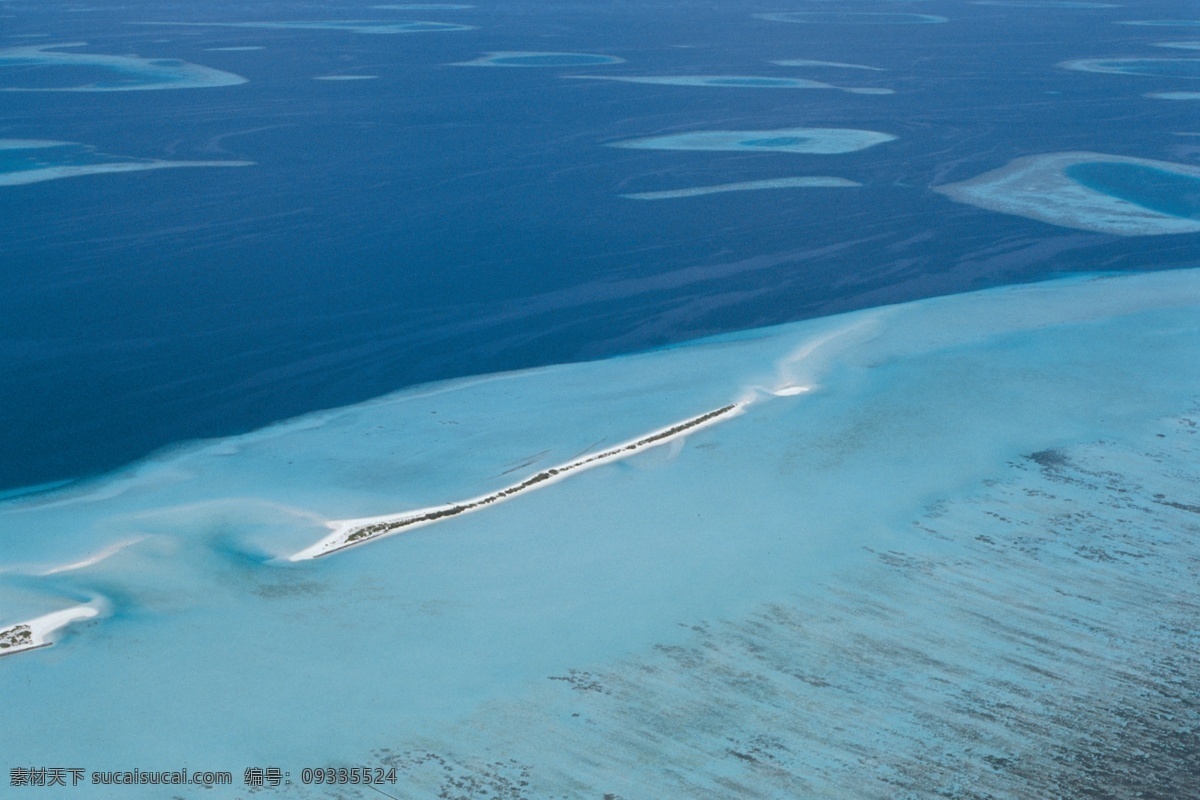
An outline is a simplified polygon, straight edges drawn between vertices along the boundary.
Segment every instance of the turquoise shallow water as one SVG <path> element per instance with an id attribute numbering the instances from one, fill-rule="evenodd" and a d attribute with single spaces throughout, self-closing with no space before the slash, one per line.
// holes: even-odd
<path id="1" fill-rule="evenodd" d="M 939 299 L 738 334 L 641 355 L 424 387 L 240 437 L 183 448 L 89 484 L 0 503 L 0 625 L 100 597 L 107 616 L 72 628 L 54 647 L 0 660 L 7 696 L 0 732 L 10 762 L 101 769 L 212 769 L 281 766 L 297 781 L 303 766 L 396 765 L 398 796 L 625 796 L 922 796 L 959 786 L 996 797 L 1028 797 L 1049 772 L 1067 796 L 1082 796 L 1118 768 L 1127 779 L 1186 780 L 1186 735 L 1196 724 L 1195 689 L 1196 410 L 1200 397 L 1200 272 L 1056 282 Z M 479 512 L 313 562 L 289 565 L 278 560 L 324 534 L 324 520 L 393 512 L 478 495 L 529 473 L 738 399 L 752 401 L 743 415 L 689 437 Z M 125 549 L 87 568 L 44 574 L 121 543 Z M 105 796 L 101 790 L 45 791 L 45 797 Z M 811 386 L 808 394 L 770 395 L 785 386 Z M 246 797 L 240 785 L 201 796 Z"/>
<path id="2" fill-rule="evenodd" d="M 809 140 L 799 137 L 776 137 L 772 138 L 744 140 L 738 144 L 748 147 L 763 147 L 765 148 L 793 146 L 803 144 Z"/>
<path id="3" fill-rule="evenodd" d="M 1137 164 L 1114 162 L 1096 162 L 1071 165 L 1064 170 L 1067 176 L 1090 188 L 1159 212 L 1187 218 L 1200 218 L 1200 177 L 1170 172 Z"/>

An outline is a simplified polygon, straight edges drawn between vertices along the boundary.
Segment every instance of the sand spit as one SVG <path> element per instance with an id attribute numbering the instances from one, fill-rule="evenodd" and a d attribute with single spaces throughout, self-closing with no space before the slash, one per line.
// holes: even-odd
<path id="1" fill-rule="evenodd" d="M 302 561 L 321 557 L 356 545 L 473 511 L 511 498 L 520 493 L 545 486 L 563 479 L 569 474 L 628 457 L 639 451 L 677 440 L 691 433 L 738 415 L 749 401 L 729 404 L 595 454 L 583 457 L 540 472 L 522 481 L 486 495 L 452 504 L 370 518 L 335 521 L 328 524 L 335 530 L 333 534 L 289 557 L 289 561 Z"/>
<path id="2" fill-rule="evenodd" d="M 51 634 L 77 621 L 97 616 L 101 611 L 93 604 L 83 604 L 41 616 L 0 630 L 0 657 L 29 651 L 52 645 Z"/>

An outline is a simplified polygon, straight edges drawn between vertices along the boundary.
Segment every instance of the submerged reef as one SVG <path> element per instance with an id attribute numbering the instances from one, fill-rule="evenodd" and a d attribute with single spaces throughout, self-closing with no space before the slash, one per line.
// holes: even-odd
<path id="1" fill-rule="evenodd" d="M 468 798 L 489 790 L 514 798 L 573 796 L 623 798 L 686 797 L 1027 798 L 1031 797 L 1184 798 L 1200 793 L 1200 649 L 1196 645 L 1200 595 L 1195 580 L 1200 538 L 1197 408 L 1135 438 L 1071 446 L 1046 459 L 1015 459 L 967 497 L 930 504 L 890 545 L 865 547 L 856 567 L 733 617 L 680 623 L 680 634 L 615 664 L 583 664 L 547 678 L 543 687 L 516 699 L 495 703 L 437 740 L 403 743 L 373 753 L 381 762 L 399 769 L 406 797 Z"/>
<path id="2" fill-rule="evenodd" d="M 30 140 L 0 139 L 0 186 L 15 186 L 57 179 L 99 174 L 119 173 L 171 168 L 221 167 L 253 166 L 251 161 L 184 161 L 128 158 L 101 154 L 91 147 L 74 143 L 49 140 Z"/>
<path id="3" fill-rule="evenodd" d="M 882 68 L 858 64 L 806 59 L 788 59 L 784 60 L 775 60 L 770 63 L 781 66 L 808 67 L 821 67 L 855 69 L 874 71 L 887 71 Z"/>
<path id="4" fill-rule="evenodd" d="M 704 131 L 652 137 L 609 143 L 610 147 L 659 150 L 735 151 L 769 151 L 816 154 L 840 154 L 864 149 L 898 138 L 888 134 L 866 130 L 831 128 L 786 128 L 786 129 L 747 131 Z"/>
<path id="5" fill-rule="evenodd" d="M 856 94 L 894 94 L 893 90 L 884 88 L 862 87 L 841 87 L 818 81 L 803 79 L 779 77 L 735 75 L 682 76 L 678 75 L 654 76 L 626 76 L 580 75 L 563 77 L 644 84 L 728 88 L 793 89 L 833 89 Z"/>
<path id="6" fill-rule="evenodd" d="M 247 83 L 246 79 L 238 75 L 176 59 L 153 59 L 130 55 L 120 56 L 73 52 L 58 52 L 64 48 L 84 47 L 83 42 L 21 46 L 0 49 L 0 81 L 6 77 L 2 70 L 6 67 L 22 67 L 22 74 L 42 78 L 42 83 L 18 86 L 0 84 L 0 91 L 21 92 L 47 91 L 70 92 L 108 92 L 219 87 Z M 56 76 L 59 67 L 74 81 L 80 69 L 91 68 L 97 72 L 96 80 L 81 84 L 61 85 L 52 82 Z"/>
<path id="7" fill-rule="evenodd" d="M 325 21 L 273 21 L 251 22 L 173 22 L 151 21 L 137 23 L 144 25 L 237 28 L 276 30 L 324 30 L 339 31 L 362 34 L 398 34 L 476 30 L 476 26 L 452 23 L 417 21 L 359 20 L 329 20 Z"/>
<path id="8" fill-rule="evenodd" d="M 1006 166 L 961 182 L 937 186 L 934 190 L 954 200 L 998 212 L 1023 216 L 1060 226 L 1127 236 L 1190 233 L 1200 231 L 1200 207 L 1188 200 L 1200 187 L 1200 167 L 1147 159 L 1086 152 L 1064 152 L 1017 158 Z"/>
<path id="9" fill-rule="evenodd" d="M 1200 78 L 1200 59 L 1136 58 L 1102 58 L 1100 59 L 1080 59 L 1061 62 L 1059 66 L 1069 70 L 1095 73 L 1137 75 L 1176 78 Z"/>
<path id="10" fill-rule="evenodd" d="M 621 197 L 639 200 L 656 200 L 694 197 L 720 193 L 795 188 L 848 188 L 862 186 L 858 182 L 836 177 L 814 176 L 780 178 L 693 187 L 681 189 L 622 194 Z"/>
<path id="11" fill-rule="evenodd" d="M 624 63 L 625 59 L 614 56 L 598 54 L 562 52 L 518 51 L 494 51 L 471 61 L 454 63 L 454 66 L 505 67 L 523 68 L 543 67 L 572 67 L 595 66 Z"/>
<path id="12" fill-rule="evenodd" d="M 771 21 L 808 24 L 865 25 L 932 24 L 949 22 L 948 18 L 938 15 L 896 12 L 867 12 L 833 11 L 828 12 L 814 11 L 812 12 L 790 12 L 753 14 L 756 18 Z"/>
<path id="13" fill-rule="evenodd" d="M 1145 94 L 1144 96 L 1153 99 L 1158 99 L 1182 101 L 1189 101 L 1200 100 L 1200 91 L 1164 91 L 1160 92 L 1153 92 Z"/>

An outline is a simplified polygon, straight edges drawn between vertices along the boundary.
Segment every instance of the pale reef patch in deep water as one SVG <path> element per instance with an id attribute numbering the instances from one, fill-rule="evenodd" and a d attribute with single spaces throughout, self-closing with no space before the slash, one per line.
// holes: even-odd
<path id="1" fill-rule="evenodd" d="M 1148 98 L 1181 101 L 1189 101 L 1200 100 L 1200 91 L 1163 91 L 1159 92 L 1153 92 L 1143 95 Z"/>
<path id="2" fill-rule="evenodd" d="M 1092 59 L 1079 59 L 1061 62 L 1058 66 L 1069 70 L 1107 74 L 1140 75 L 1173 78 L 1200 78 L 1200 59 L 1134 58 L 1094 58 Z"/>
<path id="3" fill-rule="evenodd" d="M 625 59 L 609 55 L 585 53 L 530 51 L 493 51 L 471 61 L 454 63 L 454 66 L 502 67 L 523 68 L 572 67 L 597 66 L 624 63 Z"/>
<path id="4" fill-rule="evenodd" d="M 842 87 L 818 81 L 794 78 L 744 75 L 686 75 L 637 76 L 586 75 L 570 75 L 563 78 L 601 80 L 642 84 L 696 87 L 725 88 L 776 89 L 833 89 L 855 94 L 868 94 L 885 95 L 894 93 L 892 89 L 868 87 Z"/>
<path id="5" fill-rule="evenodd" d="M 842 178 L 822 176 L 798 176 L 791 177 L 729 183 L 678 189 L 620 194 L 621 197 L 638 200 L 657 200 L 687 198 L 730 192 L 801 188 L 849 188 L 861 186 L 861 183 Z"/>
<path id="6" fill-rule="evenodd" d="M 86 46 L 82 41 L 69 43 L 32 45 L 0 49 L 0 91 L 17 92 L 51 91 L 56 92 L 108 92 L 223 87 L 247 83 L 245 77 L 177 59 L 146 58 L 130 55 L 121 56 L 75 52 L 59 52 L 64 48 L 74 48 Z M 94 70 L 96 78 L 90 82 L 61 85 L 53 82 L 57 72 L 65 72 L 73 76 L 81 70 Z M 20 68 L 24 85 L 9 85 L 3 68 Z M 30 75 L 42 78 L 42 83 L 30 84 Z"/>
<path id="7" fill-rule="evenodd" d="M 813 12 L 786 12 L 753 14 L 756 18 L 771 21 L 806 24 L 857 25 L 898 25 L 947 23 L 949 18 L 938 15 L 896 12 L 857 12 L 847 11 L 825 12 L 815 11 Z"/>
<path id="8" fill-rule="evenodd" d="M 220 161 L 196 161 L 141 159 L 107 155 L 99 152 L 92 147 L 70 142 L 43 140 L 0 139 L 0 186 L 16 186 L 66 178 L 172 168 L 230 167 L 252 166 L 255 162 L 230 160 Z"/>
<path id="9" fill-rule="evenodd" d="M 886 71 L 883 68 L 851 63 L 806 59 L 786 59 L 784 60 L 775 60 L 770 63 L 780 66 L 805 67 L 823 67 L 845 69 L 855 69 L 873 71 Z"/>
<path id="10" fill-rule="evenodd" d="M 1200 167 L 1147 159 L 1088 152 L 1069 152 L 1020 157 L 1003 167 L 961 182 L 932 187 L 953 200 L 1000 212 L 1023 216 L 1060 226 L 1128 236 L 1192 233 L 1200 231 L 1200 220 L 1192 197 L 1200 186 Z"/>
<path id="11" fill-rule="evenodd" d="M 784 152 L 818 154 L 837 154 L 857 151 L 897 139 L 893 135 L 867 130 L 832 128 L 787 128 L 774 130 L 702 131 L 659 136 L 609 143 L 610 147 L 659 150 L 733 151 Z"/>
<path id="12" fill-rule="evenodd" d="M 477 30 L 476 26 L 440 22 L 418 21 L 359 20 L 335 20 L 317 21 L 302 20 L 296 21 L 224 22 L 186 22 L 144 21 L 135 24 L 180 27 L 209 27 L 275 30 L 323 30 L 375 35 L 406 34 Z"/>

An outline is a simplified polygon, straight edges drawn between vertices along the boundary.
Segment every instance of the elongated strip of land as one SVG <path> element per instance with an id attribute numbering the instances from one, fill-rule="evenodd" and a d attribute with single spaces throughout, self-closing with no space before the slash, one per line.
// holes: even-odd
<path id="1" fill-rule="evenodd" d="M 310 560 L 373 540 L 477 510 L 511 498 L 521 493 L 545 486 L 562 479 L 567 475 L 630 456 L 641 450 L 667 443 L 736 415 L 746 407 L 745 401 L 726 405 L 592 455 L 582 457 L 539 472 L 521 481 L 486 495 L 455 503 L 378 517 L 337 521 L 329 523 L 335 532 L 311 546 L 290 556 L 289 561 Z"/>
<path id="2" fill-rule="evenodd" d="M 77 621 L 97 616 L 100 612 L 93 604 L 82 604 L 76 606 L 47 614 L 37 618 L 0 629 L 0 656 L 11 655 L 50 646 L 53 642 L 50 638 L 50 634 L 57 630 Z"/>

